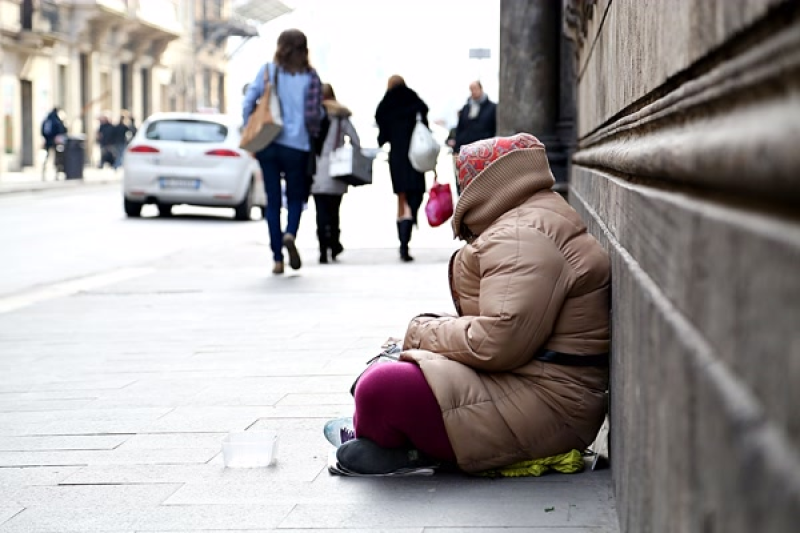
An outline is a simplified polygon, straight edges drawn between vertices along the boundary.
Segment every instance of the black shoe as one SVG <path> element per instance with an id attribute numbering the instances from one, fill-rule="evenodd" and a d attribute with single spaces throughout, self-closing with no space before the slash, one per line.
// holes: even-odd
<path id="1" fill-rule="evenodd" d="M 344 251 L 344 249 L 341 243 L 337 241 L 331 247 L 331 256 L 334 261 L 336 261 L 338 256 Z"/>
<path id="2" fill-rule="evenodd" d="M 323 249 L 320 251 L 319 262 L 321 264 L 328 264 L 328 256 L 327 249 Z"/>
<path id="3" fill-rule="evenodd" d="M 295 236 L 289 233 L 285 233 L 283 237 L 283 245 L 287 250 L 289 257 L 289 265 L 291 268 L 296 270 L 301 268 L 302 264 L 301 259 L 296 246 L 295 241 Z"/>
<path id="4" fill-rule="evenodd" d="M 425 456 L 416 449 L 406 447 L 389 449 L 380 447 L 371 440 L 364 438 L 356 438 L 342 443 L 336 452 L 337 461 L 343 468 L 351 472 L 364 475 L 374 475 L 395 473 L 424 468 L 435 468 L 439 466 L 437 462 Z"/>

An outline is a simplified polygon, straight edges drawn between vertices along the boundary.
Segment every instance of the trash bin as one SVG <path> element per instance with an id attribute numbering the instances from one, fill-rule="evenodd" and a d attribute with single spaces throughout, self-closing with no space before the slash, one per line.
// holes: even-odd
<path id="1" fill-rule="evenodd" d="M 83 171 L 85 164 L 85 135 L 73 135 L 67 137 L 64 146 L 64 167 L 65 179 L 83 179 Z"/>

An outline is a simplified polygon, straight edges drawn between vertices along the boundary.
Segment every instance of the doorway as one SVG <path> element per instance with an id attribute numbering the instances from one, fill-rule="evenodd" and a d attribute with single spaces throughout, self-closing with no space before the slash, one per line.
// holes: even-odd
<path id="1" fill-rule="evenodd" d="M 27 80 L 20 80 L 21 96 L 21 119 L 22 123 L 21 134 L 21 142 L 22 146 L 21 157 L 21 167 L 34 166 L 33 107 L 33 85 L 31 81 Z"/>
<path id="2" fill-rule="evenodd" d="M 120 67 L 121 93 L 120 91 L 120 107 L 124 110 L 132 111 L 132 92 L 133 86 L 132 81 L 131 68 L 130 64 L 122 63 Z"/>
<path id="3" fill-rule="evenodd" d="M 142 99 L 141 104 L 142 116 L 140 117 L 142 123 L 151 113 L 151 73 L 150 69 L 143 67 L 140 72 L 141 80 L 141 97 Z"/>

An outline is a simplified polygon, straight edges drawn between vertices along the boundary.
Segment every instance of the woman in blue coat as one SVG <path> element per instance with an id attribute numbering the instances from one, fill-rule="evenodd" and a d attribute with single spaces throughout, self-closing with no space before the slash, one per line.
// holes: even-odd
<path id="1" fill-rule="evenodd" d="M 292 29 L 282 32 L 279 37 L 273 61 L 261 66 L 253 82 L 248 86 L 243 103 L 243 119 L 246 124 L 264 90 L 264 74 L 267 69 L 271 85 L 276 86 L 281 108 L 283 127 L 276 139 L 255 155 L 261 166 L 267 199 L 266 216 L 274 262 L 273 274 L 284 274 L 283 247 L 287 250 L 289 257 L 289 267 L 299 269 L 302 263 L 295 242 L 304 205 L 307 201 L 310 191 L 307 173 L 313 138 L 318 135 L 322 116 L 321 95 L 321 83 L 318 75 L 309 62 L 306 36 L 300 30 Z M 286 192 L 288 215 L 285 231 L 281 226 L 282 190 L 281 179 L 286 181 Z"/>

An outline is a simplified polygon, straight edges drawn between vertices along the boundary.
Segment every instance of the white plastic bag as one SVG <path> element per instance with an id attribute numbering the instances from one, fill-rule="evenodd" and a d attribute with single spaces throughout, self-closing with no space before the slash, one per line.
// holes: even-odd
<path id="1" fill-rule="evenodd" d="M 438 156 L 440 152 L 440 146 L 434 138 L 429 128 L 422 122 L 420 114 L 417 114 L 416 124 L 412 133 L 408 155 L 412 167 L 419 172 L 427 172 L 435 169 Z"/>

